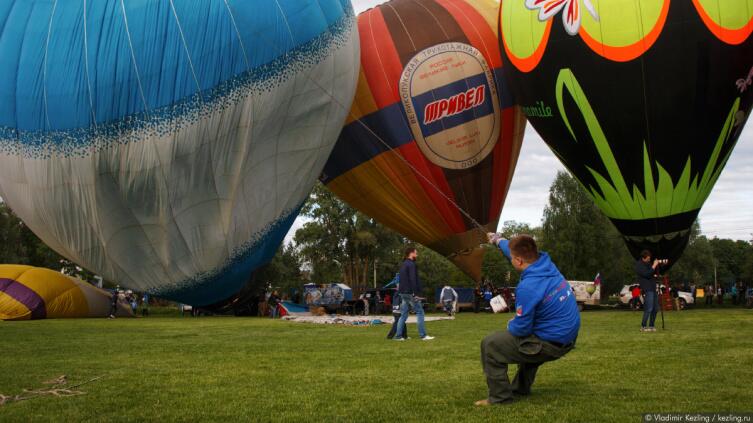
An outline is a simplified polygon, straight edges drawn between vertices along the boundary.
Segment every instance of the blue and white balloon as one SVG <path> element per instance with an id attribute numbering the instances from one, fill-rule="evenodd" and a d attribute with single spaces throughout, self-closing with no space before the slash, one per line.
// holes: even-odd
<path id="1" fill-rule="evenodd" d="M 247 281 L 252 271 L 271 259 L 319 175 L 342 126 L 353 97 L 358 74 L 359 54 L 357 27 L 349 0 L 6 0 L 0 6 L 0 196 L 45 243 L 69 259 L 125 286 L 195 305 L 210 304 L 232 295 Z"/>

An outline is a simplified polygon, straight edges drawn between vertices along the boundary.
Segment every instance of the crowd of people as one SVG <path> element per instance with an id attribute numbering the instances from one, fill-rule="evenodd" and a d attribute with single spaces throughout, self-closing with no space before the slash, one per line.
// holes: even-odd
<path id="1" fill-rule="evenodd" d="M 511 305 L 515 303 L 515 293 L 514 288 L 508 287 L 495 287 L 491 281 L 485 281 L 482 285 L 482 283 L 477 284 L 474 290 L 474 301 L 473 305 L 474 313 L 478 313 L 482 311 L 492 312 L 491 300 L 498 295 L 503 297 L 506 303 Z"/>
<path id="2" fill-rule="evenodd" d="M 744 283 L 739 281 L 725 287 L 721 285 L 714 286 L 710 284 L 702 288 L 704 301 L 706 306 L 721 305 L 725 304 L 725 297 L 729 297 L 729 301 L 734 305 L 750 306 L 751 304 L 753 293 L 749 292 L 751 289 Z M 694 288 L 693 292 L 694 298 L 699 293 Z"/>
<path id="3" fill-rule="evenodd" d="M 145 317 L 149 315 L 149 303 L 150 299 L 149 294 L 145 293 L 141 295 L 130 290 L 122 290 L 117 286 L 111 293 L 111 298 L 109 318 L 115 318 L 117 314 L 117 309 L 118 303 L 127 304 L 131 309 L 133 315 L 137 315 L 140 308 L 141 315 Z"/>

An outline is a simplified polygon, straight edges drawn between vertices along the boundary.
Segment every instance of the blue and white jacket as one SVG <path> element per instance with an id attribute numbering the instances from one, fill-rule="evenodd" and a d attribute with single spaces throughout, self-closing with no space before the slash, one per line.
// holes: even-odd
<path id="1" fill-rule="evenodd" d="M 522 271 L 516 291 L 516 307 L 515 316 L 508 324 L 508 331 L 515 336 L 524 337 L 533 334 L 542 340 L 566 344 L 574 341 L 577 337 L 580 325 L 580 317 L 575 296 L 568 282 L 553 263 L 548 254 L 541 252 L 538 260 Z M 498 246 L 507 258 L 511 259 L 508 240 L 500 240 Z"/>

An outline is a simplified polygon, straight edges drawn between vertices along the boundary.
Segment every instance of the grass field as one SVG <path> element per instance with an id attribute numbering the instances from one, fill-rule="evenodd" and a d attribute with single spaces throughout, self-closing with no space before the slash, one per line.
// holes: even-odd
<path id="1" fill-rule="evenodd" d="M 11 395 L 65 373 L 72 383 L 99 376 L 103 378 L 81 387 L 88 394 L 66 398 L 42 397 L 0 406 L 0 421 L 294 421 L 298 422 L 363 421 L 519 421 L 523 422 L 604 421 L 640 422 L 642 412 L 673 411 L 690 412 L 753 411 L 753 311 L 740 309 L 696 310 L 667 314 L 667 330 L 654 333 L 638 333 L 639 313 L 627 311 L 585 311 L 577 348 L 563 359 L 541 366 L 532 397 L 503 407 L 474 408 L 473 401 L 487 396 L 479 359 L 479 342 L 485 335 L 504 326 L 509 315 L 460 314 L 456 320 L 427 323 L 428 332 L 438 338 L 428 343 L 416 339 L 415 324 L 408 327 L 414 339 L 401 343 L 384 340 L 388 327 L 351 327 L 302 324 L 258 318 L 209 317 L 159 317 L 132 319 L 47 320 L 22 322 L 0 322 L 0 394 Z"/>

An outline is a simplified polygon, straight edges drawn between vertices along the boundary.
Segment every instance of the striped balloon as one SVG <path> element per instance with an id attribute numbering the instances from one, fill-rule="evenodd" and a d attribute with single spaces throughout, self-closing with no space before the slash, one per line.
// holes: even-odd
<path id="1" fill-rule="evenodd" d="M 483 231 L 495 231 L 524 135 L 525 121 L 503 81 L 501 56 L 497 42 L 497 2 L 490 0 L 394 0 L 358 15 L 361 44 L 361 69 L 355 101 L 346 125 L 325 168 L 321 179 L 331 191 L 353 206 L 400 233 L 445 255 L 474 279 L 479 279 L 483 251 L 478 247 Z"/>
<path id="2" fill-rule="evenodd" d="M 54 318 L 101 317 L 109 316 L 111 311 L 111 293 L 83 281 L 49 269 L 20 265 L 0 265 L 0 320 L 22 320 Z M 115 315 L 121 317 L 133 317 L 132 308 L 124 302 L 117 302 Z"/>

